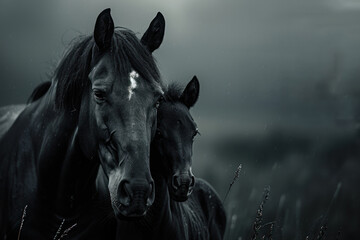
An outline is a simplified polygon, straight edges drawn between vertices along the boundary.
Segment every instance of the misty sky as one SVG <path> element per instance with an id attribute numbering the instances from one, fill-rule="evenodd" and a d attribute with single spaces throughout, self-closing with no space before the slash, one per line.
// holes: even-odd
<path id="1" fill-rule="evenodd" d="M 46 73 L 51 72 L 73 37 L 83 34 L 92 33 L 95 20 L 99 12 L 105 8 L 111 7 L 115 25 L 129 28 L 142 35 L 157 12 L 161 10 L 166 20 L 165 38 L 161 47 L 154 54 L 164 78 L 169 81 L 179 81 L 185 84 L 196 74 L 199 78 L 201 86 L 201 95 L 193 115 L 198 118 L 205 117 L 209 119 L 223 118 L 228 120 L 250 122 L 255 121 L 275 123 L 285 121 L 312 123 L 318 121 L 321 125 L 324 119 L 351 118 L 357 105 L 357 95 L 360 91 L 358 80 L 360 73 L 360 3 L 355 0 L 202 0 L 192 1 L 188 0 L 174 1 L 163 0 L 147 1 L 93 1 L 85 0 L 47 1 L 3 0 L 0 4 L 0 77 L 2 86 L 0 90 L 0 105 L 24 102 L 36 85 L 47 78 Z"/>

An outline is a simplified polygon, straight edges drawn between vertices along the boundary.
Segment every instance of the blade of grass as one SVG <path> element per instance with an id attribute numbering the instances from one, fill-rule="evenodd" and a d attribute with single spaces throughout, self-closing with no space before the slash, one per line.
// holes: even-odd
<path id="1" fill-rule="evenodd" d="M 241 165 L 240 163 L 236 170 L 232 181 L 229 186 L 228 190 L 223 200 L 223 205 L 233 185 L 239 177 L 242 167 L 242 163 Z"/>
<path id="2" fill-rule="evenodd" d="M 28 206 L 27 204 L 24 208 L 21 220 L 20 228 L 19 229 L 18 236 L 17 240 L 20 240 L 21 232 L 23 228 L 24 223 L 26 215 L 26 211 Z"/>
<path id="3" fill-rule="evenodd" d="M 264 206 L 266 202 L 269 198 L 270 192 L 270 186 L 269 186 L 264 189 L 263 199 L 259 206 L 258 211 L 257 209 L 257 213 L 253 226 L 253 234 L 251 238 L 252 240 L 256 240 L 258 235 L 259 235 L 259 230 L 261 229 L 262 225 L 262 219 Z"/>
<path id="4" fill-rule="evenodd" d="M 62 227 L 65 222 L 65 219 L 63 219 L 53 239 L 54 240 L 56 240 L 57 236 L 60 235 Z"/>
<path id="5" fill-rule="evenodd" d="M 78 224 L 76 223 L 74 224 L 70 227 L 65 230 L 64 231 L 63 233 L 58 240 L 60 240 L 67 236 L 70 231 Z"/>

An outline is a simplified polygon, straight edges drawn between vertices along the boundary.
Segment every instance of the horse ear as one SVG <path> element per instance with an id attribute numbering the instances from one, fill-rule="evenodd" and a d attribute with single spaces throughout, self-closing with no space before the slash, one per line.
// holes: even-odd
<path id="1" fill-rule="evenodd" d="M 194 76 L 190 82 L 187 85 L 180 98 L 180 101 L 185 104 L 188 108 L 191 108 L 196 102 L 198 98 L 199 94 L 200 87 L 199 82 L 196 76 Z"/>
<path id="2" fill-rule="evenodd" d="M 153 19 L 148 28 L 141 39 L 141 43 L 145 46 L 146 46 L 149 51 L 152 52 L 158 48 L 161 44 L 163 40 L 165 28 L 165 20 L 163 15 L 162 15 L 159 11 L 154 19 Z"/>
<path id="3" fill-rule="evenodd" d="M 94 32 L 94 36 L 95 42 L 100 51 L 108 50 L 111 46 L 111 42 L 114 31 L 114 23 L 112 18 L 110 14 L 110 8 L 109 8 L 102 11 L 97 18 L 95 25 Z"/>

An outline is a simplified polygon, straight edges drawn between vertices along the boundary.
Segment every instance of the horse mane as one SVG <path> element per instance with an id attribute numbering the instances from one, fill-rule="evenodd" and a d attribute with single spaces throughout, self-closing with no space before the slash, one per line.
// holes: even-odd
<path id="1" fill-rule="evenodd" d="M 46 91 L 47 92 L 51 85 L 51 81 L 46 81 L 37 86 L 33 91 L 27 101 L 27 104 L 34 102 L 40 98 L 45 95 Z"/>
<path id="2" fill-rule="evenodd" d="M 58 109 L 70 110 L 79 109 L 83 92 L 90 84 L 88 77 L 91 70 L 91 66 L 93 47 L 95 43 L 93 36 L 85 36 L 76 41 L 70 49 L 66 52 L 64 57 L 60 62 L 55 71 L 55 79 L 56 91 L 55 104 Z M 147 81 L 155 87 L 158 86 L 162 87 L 162 84 L 159 71 L 157 67 L 154 59 L 149 51 L 144 47 L 136 36 L 131 30 L 124 28 L 116 28 L 113 37 L 111 50 L 116 71 L 122 76 L 129 73 L 132 68 L 136 71 Z"/>
<path id="3" fill-rule="evenodd" d="M 164 94 L 164 100 L 168 102 L 175 103 L 180 101 L 180 98 L 183 91 L 183 87 L 178 83 L 170 83 L 167 88 Z"/>

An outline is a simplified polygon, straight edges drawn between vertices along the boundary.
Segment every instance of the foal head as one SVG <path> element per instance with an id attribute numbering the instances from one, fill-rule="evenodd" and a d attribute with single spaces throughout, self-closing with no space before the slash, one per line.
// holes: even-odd
<path id="1" fill-rule="evenodd" d="M 169 193 L 172 198 L 177 201 L 185 201 L 191 193 L 195 183 L 195 178 L 191 170 L 192 162 L 192 149 L 194 138 L 199 132 L 197 127 L 189 111 L 192 106 L 196 103 L 199 93 L 199 82 L 195 76 L 186 87 L 182 93 L 175 85 L 170 86 L 165 95 L 165 99 L 160 105 L 157 118 L 158 122 L 157 132 L 152 145 L 153 151 L 156 151 L 156 159 L 154 159 L 156 167 L 160 169 L 161 173 L 167 180 Z"/>

